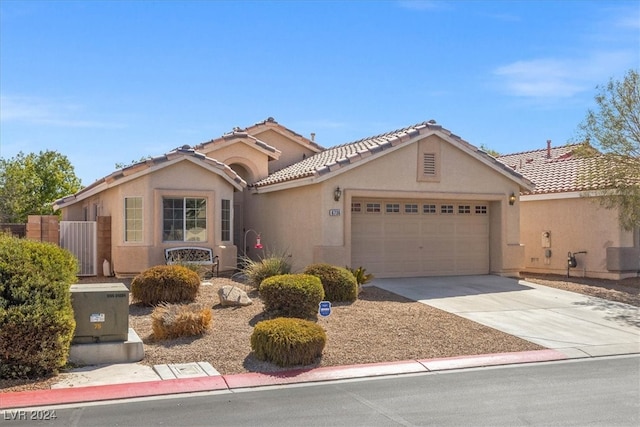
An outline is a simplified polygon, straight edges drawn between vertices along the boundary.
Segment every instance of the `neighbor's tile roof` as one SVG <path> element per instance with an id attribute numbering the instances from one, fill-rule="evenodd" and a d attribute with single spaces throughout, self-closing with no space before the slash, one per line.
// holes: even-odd
<path id="1" fill-rule="evenodd" d="M 519 172 L 535 184 L 535 190 L 526 194 L 537 194 L 582 191 L 607 187 L 606 173 L 597 173 L 602 164 L 597 157 L 581 157 L 574 154 L 581 144 L 572 144 L 563 146 L 504 155 L 496 158 L 509 167 Z"/>
<path id="2" fill-rule="evenodd" d="M 402 144 L 423 133 L 435 130 L 443 133 L 474 151 L 479 155 L 483 156 L 495 166 L 504 170 L 516 178 L 523 179 L 522 175 L 507 167 L 490 156 L 439 125 L 433 120 L 424 122 L 371 137 L 366 138 L 349 143 L 332 147 L 294 164 L 284 168 L 253 184 L 255 188 L 315 176 L 320 176 L 355 163 L 393 147 Z"/>

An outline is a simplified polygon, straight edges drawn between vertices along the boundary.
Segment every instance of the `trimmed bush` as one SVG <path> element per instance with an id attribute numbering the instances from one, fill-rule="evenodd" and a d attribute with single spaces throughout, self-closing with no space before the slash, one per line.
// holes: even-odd
<path id="1" fill-rule="evenodd" d="M 323 263 L 308 265 L 302 273 L 316 276 L 320 279 L 324 289 L 326 299 L 332 302 L 352 302 L 357 299 L 358 289 L 358 284 L 355 277 L 348 269 Z"/>
<path id="2" fill-rule="evenodd" d="M 258 288 L 264 279 L 278 275 L 289 274 L 291 270 L 291 266 L 289 263 L 285 254 L 281 254 L 271 253 L 264 258 L 257 260 L 253 260 L 247 257 L 243 257 L 242 262 L 243 266 L 241 270 L 243 274 L 246 278 L 247 284 Z"/>
<path id="3" fill-rule="evenodd" d="M 313 276 L 301 274 L 289 274 L 270 277 L 264 280 L 259 287 L 260 296 L 264 304 L 265 311 L 273 315 L 288 317 L 311 318 L 317 313 L 319 303 L 324 299 L 324 293 L 322 285 L 319 278 Z"/>
<path id="4" fill-rule="evenodd" d="M 161 304 L 156 307 L 151 315 L 154 338 L 159 340 L 170 339 L 187 336 L 195 336 L 204 334 L 209 329 L 212 319 L 212 310 L 203 304 L 193 303 L 188 305 L 168 304 Z"/>
<path id="5" fill-rule="evenodd" d="M 301 319 L 291 318 L 277 318 L 272 320 L 260 321 L 255 327 L 250 339 L 253 352 L 257 359 L 274 363 L 282 367 L 311 364 L 321 355 L 326 343 L 326 334 L 321 326 L 313 322 Z"/>
<path id="6" fill-rule="evenodd" d="M 194 301 L 198 293 L 200 284 L 200 279 L 197 273 L 183 266 L 177 265 L 159 265 L 145 270 L 134 278 L 131 284 L 131 293 L 134 300 L 149 306 L 154 306 L 160 303 L 190 303 Z"/>
<path id="7" fill-rule="evenodd" d="M 6 379 L 19 378 L 33 378 L 55 374 L 67 363 L 69 351 L 75 328 L 75 322 L 71 302 L 70 285 L 76 281 L 77 261 L 70 252 L 52 244 L 21 239 L 0 233 L 0 378 Z"/>

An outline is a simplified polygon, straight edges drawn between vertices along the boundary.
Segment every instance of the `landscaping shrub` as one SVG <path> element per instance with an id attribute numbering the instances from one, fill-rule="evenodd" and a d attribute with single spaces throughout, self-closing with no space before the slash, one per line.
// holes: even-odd
<path id="1" fill-rule="evenodd" d="M 271 314 L 286 317 L 313 318 L 317 312 L 319 303 L 324 299 L 324 292 L 319 278 L 313 276 L 301 274 L 288 274 L 270 277 L 264 280 L 259 288 L 260 296 L 264 304 L 265 311 Z"/>
<path id="2" fill-rule="evenodd" d="M 194 303 L 186 305 L 168 304 L 163 303 L 157 306 L 152 313 L 152 327 L 154 338 L 159 340 L 176 338 L 186 336 L 195 336 L 204 334 L 209 329 L 212 319 L 212 309 L 202 304 Z"/>
<path id="3" fill-rule="evenodd" d="M 253 260 L 247 257 L 243 257 L 242 262 L 242 267 L 241 271 L 246 278 L 247 284 L 255 287 L 259 287 L 263 280 L 269 277 L 278 275 L 289 274 L 291 270 L 291 266 L 287 259 L 288 258 L 285 254 L 271 253 L 265 257 L 258 260 Z"/>
<path id="4" fill-rule="evenodd" d="M 189 303 L 194 301 L 198 293 L 200 284 L 200 279 L 197 273 L 183 266 L 177 265 L 159 265 L 145 270 L 134 278 L 131 284 L 131 292 L 133 299 L 146 305 L 153 306 L 163 302 L 166 303 Z"/>
<path id="5" fill-rule="evenodd" d="M 358 285 L 355 277 L 348 269 L 323 263 L 308 265 L 302 273 L 319 277 L 324 289 L 326 299 L 332 302 L 352 302 L 357 299 L 358 289 Z"/>
<path id="6" fill-rule="evenodd" d="M 374 278 L 374 274 L 366 273 L 366 269 L 361 266 L 356 269 L 346 267 L 354 276 L 358 285 L 359 286 L 360 286 L 369 282 Z"/>
<path id="7" fill-rule="evenodd" d="M 274 363 L 282 367 L 311 364 L 321 355 L 326 343 L 326 334 L 321 326 L 313 322 L 301 319 L 291 318 L 278 318 L 267 320 L 257 323 L 251 336 L 251 347 L 257 359 Z"/>
<path id="8" fill-rule="evenodd" d="M 6 379 L 17 378 L 33 378 L 54 374 L 67 363 L 69 351 L 75 328 L 75 322 L 71 302 L 70 285 L 76 281 L 77 261 L 71 253 L 55 245 L 23 239 L 0 233 L 0 378 Z"/>

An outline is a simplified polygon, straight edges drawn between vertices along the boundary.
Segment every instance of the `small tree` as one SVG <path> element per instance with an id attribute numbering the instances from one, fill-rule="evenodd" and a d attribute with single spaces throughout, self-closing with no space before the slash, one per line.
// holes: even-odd
<path id="1" fill-rule="evenodd" d="M 610 80 L 606 86 L 597 86 L 598 93 L 595 98 L 597 110 L 588 110 L 586 117 L 579 127 L 581 137 L 588 142 L 585 149 L 581 150 L 581 155 L 592 157 L 595 165 L 584 172 L 583 179 L 590 182 L 604 182 L 605 189 L 598 190 L 602 206 L 609 208 L 618 208 L 620 224 L 624 229 L 629 230 L 640 226 L 640 96 L 639 75 L 637 70 L 629 70 L 622 81 Z M 592 146 L 601 151 L 593 150 Z"/>
<path id="2" fill-rule="evenodd" d="M 14 158 L 8 159 L 0 159 L 0 222 L 8 222 L 23 223 L 27 221 L 28 215 L 46 215 L 53 214 L 52 202 L 60 198 L 75 193 L 81 188 L 81 183 L 67 157 L 55 151 L 42 151 L 37 154 L 31 153 L 26 155 L 21 152 Z"/>

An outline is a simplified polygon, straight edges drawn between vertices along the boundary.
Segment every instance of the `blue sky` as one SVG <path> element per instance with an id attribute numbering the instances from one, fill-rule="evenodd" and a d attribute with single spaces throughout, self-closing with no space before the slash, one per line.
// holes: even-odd
<path id="1" fill-rule="evenodd" d="M 595 87 L 623 77 L 626 71 L 640 65 L 640 1 L 271 1 L 239 2 L 205 1 L 24 1 L 0 0 L 0 157 L 11 158 L 21 151 L 27 153 L 53 149 L 68 157 L 85 186 L 115 170 L 115 163 L 129 163 L 143 157 L 160 155 L 185 144 L 193 145 L 216 138 L 236 127 L 246 127 L 269 117 L 305 136 L 315 133 L 317 142 L 326 148 L 432 119 L 476 146 L 483 145 L 504 154 L 546 147 L 547 138 L 560 146 L 576 138 L 578 125 L 594 102 Z"/>

